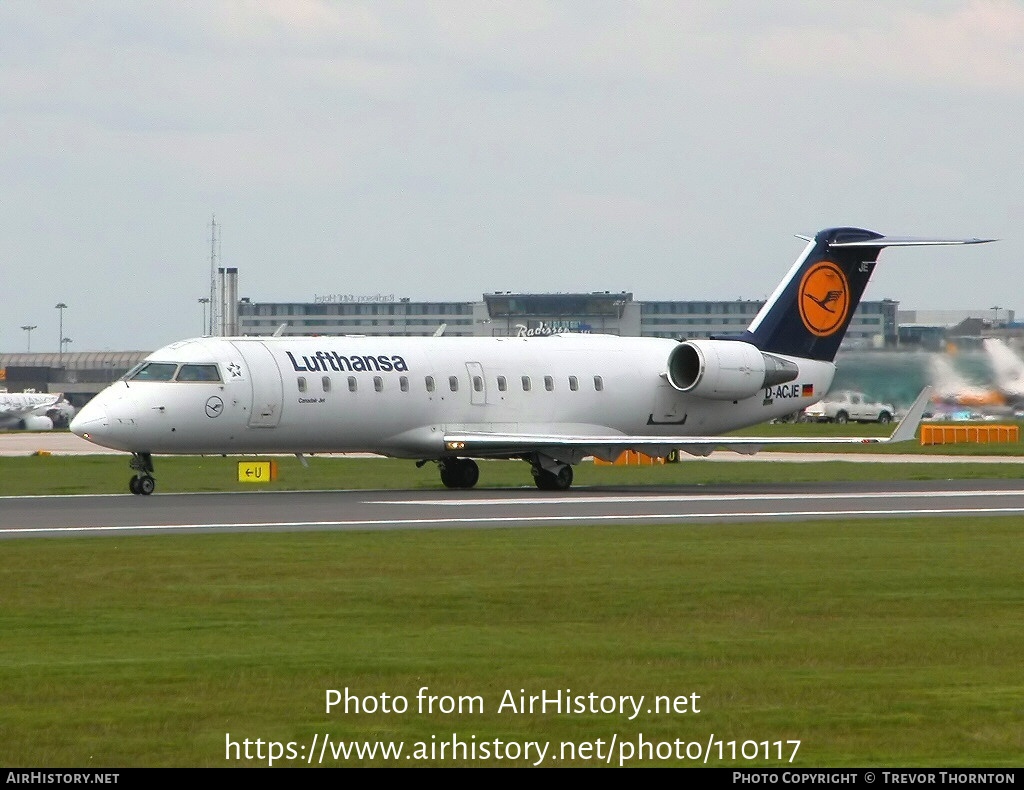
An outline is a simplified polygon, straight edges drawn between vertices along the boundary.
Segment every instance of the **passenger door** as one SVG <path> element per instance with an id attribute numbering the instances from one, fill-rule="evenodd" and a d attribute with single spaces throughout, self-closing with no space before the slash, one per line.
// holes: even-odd
<path id="1" fill-rule="evenodd" d="M 252 389 L 252 399 L 248 423 L 249 428 L 273 428 L 279 424 L 283 406 L 283 382 L 281 372 L 271 352 L 262 341 L 252 340 L 250 341 L 231 341 L 242 357 L 248 369 L 249 379 Z"/>

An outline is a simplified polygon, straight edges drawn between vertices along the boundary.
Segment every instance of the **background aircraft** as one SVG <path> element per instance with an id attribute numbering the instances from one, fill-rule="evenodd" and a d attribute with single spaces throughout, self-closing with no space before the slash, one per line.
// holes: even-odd
<path id="1" fill-rule="evenodd" d="M 63 398 L 62 394 L 37 393 L 31 392 L 13 393 L 0 392 L 0 428 L 12 428 L 34 430 L 51 430 L 54 426 L 55 420 L 71 420 L 73 409 Z"/>
<path id="2" fill-rule="evenodd" d="M 982 385 L 969 380 L 955 369 L 950 359 L 941 355 L 933 355 L 929 360 L 929 378 L 936 393 L 935 401 L 941 404 L 979 410 L 983 414 L 996 414 L 1021 409 L 1024 405 L 1024 363 L 1004 340 L 986 337 L 982 343 L 993 377 Z"/>
<path id="3" fill-rule="evenodd" d="M 983 346 L 992 367 L 996 389 L 1008 404 L 1018 406 L 1024 405 L 1024 363 L 1004 341 L 992 338 L 983 340 Z"/>
<path id="4" fill-rule="evenodd" d="M 967 407 L 1002 407 L 1006 405 L 1006 401 L 1002 394 L 991 386 L 981 385 L 972 382 L 955 369 L 949 358 L 940 354 L 933 354 L 928 358 L 929 378 L 935 393 L 935 402 L 944 404 Z"/>

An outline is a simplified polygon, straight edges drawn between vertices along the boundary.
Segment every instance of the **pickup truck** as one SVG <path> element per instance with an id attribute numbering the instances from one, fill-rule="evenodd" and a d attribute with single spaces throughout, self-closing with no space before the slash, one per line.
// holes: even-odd
<path id="1" fill-rule="evenodd" d="M 862 392 L 850 391 L 841 391 L 831 394 L 818 403 L 808 407 L 804 411 L 805 421 L 846 423 L 851 421 L 889 423 L 894 419 L 895 410 L 892 404 L 871 401 Z"/>

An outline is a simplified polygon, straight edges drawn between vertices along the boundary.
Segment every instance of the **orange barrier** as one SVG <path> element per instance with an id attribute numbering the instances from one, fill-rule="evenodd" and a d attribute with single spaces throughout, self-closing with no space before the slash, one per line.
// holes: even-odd
<path id="1" fill-rule="evenodd" d="M 920 443 L 922 446 L 929 445 L 959 443 L 1006 443 L 1019 441 L 1019 425 L 921 425 Z"/>
<path id="2" fill-rule="evenodd" d="M 614 461 L 608 462 L 595 457 L 593 462 L 597 465 L 657 465 L 678 462 L 678 451 L 673 450 L 667 458 L 652 457 L 632 450 L 626 450 L 617 457 Z"/>

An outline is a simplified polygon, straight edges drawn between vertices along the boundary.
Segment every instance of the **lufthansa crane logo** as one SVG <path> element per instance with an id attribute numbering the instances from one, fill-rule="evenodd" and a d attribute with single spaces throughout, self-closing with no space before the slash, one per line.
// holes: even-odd
<path id="1" fill-rule="evenodd" d="M 818 337 L 827 337 L 842 329 L 849 312 L 850 300 L 848 279 L 838 265 L 829 261 L 821 261 L 810 268 L 801 279 L 798 295 L 799 312 L 803 323 L 809 332 Z"/>
<path id="2" fill-rule="evenodd" d="M 217 396 L 212 396 L 206 401 L 205 409 L 207 416 L 212 419 L 220 416 L 223 411 L 224 405 L 223 400 Z"/>

